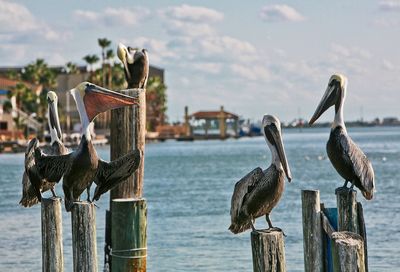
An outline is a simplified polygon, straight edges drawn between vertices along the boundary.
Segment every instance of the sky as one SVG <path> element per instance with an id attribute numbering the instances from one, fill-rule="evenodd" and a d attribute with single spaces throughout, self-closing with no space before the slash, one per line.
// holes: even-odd
<path id="1" fill-rule="evenodd" d="M 400 116 L 400 0 L 326 1 L 317 0 L 303 1 L 231 1 L 227 0 L 185 1 L 49 1 L 0 1 L 0 66 L 22 66 L 42 57 L 51 65 L 64 65 L 68 60 L 84 66 L 83 57 L 88 54 L 100 54 L 97 38 L 111 39 L 114 50 L 119 42 L 134 47 L 142 47 L 148 49 L 150 64 L 165 69 L 165 81 L 167 88 L 169 121 L 183 120 L 184 106 L 189 106 L 189 113 L 201 110 L 218 110 L 220 106 L 245 118 L 260 120 L 265 113 L 276 115 L 283 121 L 289 121 L 300 116 L 306 119 L 311 117 L 325 90 L 330 76 L 334 73 L 342 73 L 348 77 L 348 86 L 344 112 L 345 120 L 372 119 L 376 117 Z M 333 120 L 333 109 L 321 117 L 322 122 Z"/>

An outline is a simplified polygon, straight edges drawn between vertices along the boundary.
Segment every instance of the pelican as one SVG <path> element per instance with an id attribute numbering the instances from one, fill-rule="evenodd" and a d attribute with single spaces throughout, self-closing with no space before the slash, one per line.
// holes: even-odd
<path id="1" fill-rule="evenodd" d="M 119 58 L 123 64 L 126 78 L 128 83 L 128 88 L 145 88 L 147 83 L 149 71 L 149 61 L 147 51 L 144 49 L 140 50 L 134 49 L 130 47 L 127 47 L 121 43 L 119 43 L 117 50 L 118 59 Z"/>
<path id="2" fill-rule="evenodd" d="M 108 110 L 122 107 L 137 104 L 137 97 L 133 97 L 125 95 L 102 88 L 88 82 L 83 82 L 70 91 L 77 105 L 78 110 L 82 126 L 82 132 L 81 141 L 77 149 L 70 154 L 58 156 L 46 156 L 38 147 L 35 151 L 35 160 L 41 176 L 50 180 L 63 178 L 63 189 L 64 193 L 66 210 L 70 211 L 75 201 L 79 201 L 80 196 L 85 189 L 87 190 L 87 199 L 90 203 L 90 188 L 93 182 L 97 183 L 95 198 L 98 199 L 105 190 L 112 188 L 125 179 L 135 171 L 139 164 L 140 152 L 135 150 L 116 160 L 109 163 L 99 159 L 96 151 L 93 145 L 90 132 L 89 127 L 97 115 Z"/>
<path id="3" fill-rule="evenodd" d="M 25 154 L 25 169 L 22 180 L 23 188 L 23 192 L 20 204 L 25 207 L 31 207 L 41 201 L 41 193 L 50 190 L 55 198 L 56 196 L 54 189 L 55 183 L 59 182 L 59 180 L 48 180 L 40 178 L 39 174 L 36 167 L 34 157 L 34 151 L 39 145 L 38 139 L 34 138 L 28 144 Z M 51 139 L 50 145 L 43 148 L 44 153 L 51 155 L 60 155 L 67 154 L 68 150 L 61 141 L 62 136 L 60 126 L 57 107 L 58 102 L 58 98 L 55 92 L 51 91 L 47 92 L 48 112 L 48 122 Z"/>
<path id="4" fill-rule="evenodd" d="M 231 202 L 231 223 L 229 230 L 235 234 L 242 232 L 250 228 L 255 230 L 253 222 L 256 218 L 265 215 L 270 230 L 281 230 L 278 228 L 273 228 L 269 215 L 280 199 L 283 193 L 285 176 L 290 183 L 292 176 L 287 161 L 281 135 L 281 128 L 280 121 L 275 116 L 269 115 L 264 115 L 262 123 L 263 127 L 264 136 L 272 156 L 272 164 L 264 171 L 259 167 L 250 172 L 238 182 L 236 183 Z"/>
<path id="5" fill-rule="evenodd" d="M 363 152 L 352 140 L 348 135 L 343 117 L 343 108 L 346 95 L 347 85 L 347 78 L 343 75 L 334 73 L 331 77 L 324 95 L 309 123 L 311 125 L 329 108 L 335 104 L 335 117 L 332 126 L 329 139 L 327 143 L 327 154 L 332 164 L 338 173 L 343 177 L 345 181 L 344 186 L 338 189 L 347 188 L 348 182 L 351 182 L 351 190 L 355 186 L 359 188 L 364 197 L 368 200 L 372 199 L 375 187 L 374 180 L 374 172 L 370 161 Z"/>

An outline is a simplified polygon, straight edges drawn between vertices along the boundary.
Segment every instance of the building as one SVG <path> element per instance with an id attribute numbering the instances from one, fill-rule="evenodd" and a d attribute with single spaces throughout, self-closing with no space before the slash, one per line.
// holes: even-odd
<path id="1" fill-rule="evenodd" d="M 51 67 L 57 74 L 57 89 L 53 91 L 57 93 L 59 101 L 59 111 L 60 117 L 65 115 L 65 118 L 61 118 L 62 126 L 63 130 L 67 132 L 74 130 L 74 124 L 77 124 L 76 130 L 80 123 L 79 115 L 72 97 L 68 91 L 75 87 L 80 83 L 88 80 L 90 74 L 87 70 L 86 66 L 77 66 L 79 73 L 71 74 L 66 73 L 65 68 L 61 66 Z M 9 87 L 1 87 L 2 86 L 15 86 L 15 82 L 6 78 L 11 73 L 20 73 L 23 71 L 23 67 L 0 67 L 0 86 L 0 90 L 8 91 Z M 104 128 L 109 127 L 110 116 L 110 112 L 99 115 L 96 119 L 96 127 Z M 149 66 L 149 77 L 159 77 L 164 83 L 164 69 L 153 66 Z M 1 79 L 5 82 L 3 85 L 1 85 Z M 13 82 L 9 84 L 6 82 L 8 81 Z M 7 95 L 3 95 L 4 100 Z M 4 122 L 2 126 L 5 126 Z M 10 126 L 8 122 L 7 126 Z"/>

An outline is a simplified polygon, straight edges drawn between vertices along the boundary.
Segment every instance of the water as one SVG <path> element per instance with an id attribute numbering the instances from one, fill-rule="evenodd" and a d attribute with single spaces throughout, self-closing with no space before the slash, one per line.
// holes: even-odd
<path id="1" fill-rule="evenodd" d="M 252 267 L 249 232 L 238 235 L 231 234 L 227 229 L 230 223 L 230 199 L 235 182 L 257 166 L 265 168 L 269 165 L 270 155 L 263 137 L 224 141 L 168 142 L 147 145 L 146 150 L 144 194 L 148 202 L 148 271 L 251 271 Z M 400 212 L 400 192 L 397 178 L 400 158 L 400 128 L 350 128 L 349 133 L 371 159 L 375 170 L 377 190 L 374 200 L 366 202 L 359 193 L 357 198 L 363 203 L 368 237 L 370 271 L 394 271 L 400 267 Z M 303 271 L 303 251 L 300 189 L 320 189 L 322 201 L 329 207 L 335 206 L 334 190 L 343 183 L 326 157 L 325 144 L 329 135 L 329 129 L 309 129 L 302 132 L 295 130 L 286 130 L 283 135 L 287 157 L 292 171 L 293 181 L 286 184 L 285 192 L 280 202 L 271 215 L 272 223 L 285 231 L 287 271 Z M 18 206 L 21 192 L 20 182 L 23 169 L 23 154 L 0 154 L 0 271 L 41 271 L 40 207 L 24 208 Z M 104 221 L 105 210 L 108 205 L 108 197 L 104 196 L 98 203 L 97 216 L 97 227 L 99 267 L 103 267 Z M 64 250 L 66 271 L 72 271 L 72 259 L 70 215 L 63 211 Z M 99 153 L 103 159 L 108 159 L 109 147 L 98 147 Z M 256 221 L 256 227 L 265 229 L 266 223 L 262 217 Z"/>

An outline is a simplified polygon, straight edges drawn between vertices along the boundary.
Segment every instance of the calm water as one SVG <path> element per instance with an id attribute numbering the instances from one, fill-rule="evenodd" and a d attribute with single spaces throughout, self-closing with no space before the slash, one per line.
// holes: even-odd
<path id="1" fill-rule="evenodd" d="M 227 229 L 230 223 L 229 213 L 231 196 L 235 182 L 257 166 L 265 168 L 270 164 L 270 155 L 263 138 L 256 138 L 224 141 L 170 142 L 146 145 L 145 178 L 145 196 L 148 201 L 148 271 L 252 271 L 252 265 L 249 232 L 234 236 Z M 400 271 L 400 194 L 398 173 L 400 158 L 400 128 L 353 128 L 348 132 L 371 159 L 375 170 L 377 188 L 376 197 L 368 203 L 357 194 L 363 204 L 368 236 L 370 271 Z M 284 130 L 284 142 L 293 177 L 292 183 L 287 183 L 283 197 L 271 216 L 272 222 L 286 231 L 286 258 L 288 271 L 303 271 L 303 250 L 300 193 L 301 189 L 320 189 L 322 202 L 329 206 L 335 206 L 334 190 L 343 183 L 326 157 L 325 144 L 329 135 L 329 129 L 309 129 L 302 132 L 295 130 Z M 41 271 L 40 205 L 28 209 L 17 206 L 21 193 L 21 177 L 23 169 L 23 154 L 0 155 L 0 271 Z M 108 196 L 101 198 L 97 212 L 97 232 L 100 269 L 103 265 L 104 219 Z M 72 258 L 70 216 L 65 211 L 63 219 L 65 261 L 66 271 L 72 271 Z M 101 157 L 107 160 L 109 151 L 106 146 L 98 149 Z M 263 229 L 267 225 L 263 218 L 259 218 L 255 226 Z M 56 190 L 61 194 L 60 187 Z"/>

